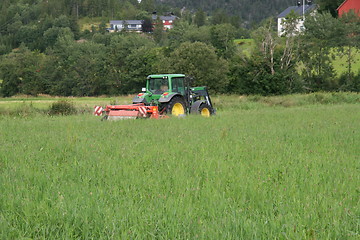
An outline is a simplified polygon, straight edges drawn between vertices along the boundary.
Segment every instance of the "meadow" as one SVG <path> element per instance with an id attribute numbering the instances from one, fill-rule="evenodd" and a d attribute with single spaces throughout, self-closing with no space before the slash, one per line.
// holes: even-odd
<path id="1" fill-rule="evenodd" d="M 339 51 L 341 50 L 340 49 L 336 49 L 334 48 L 331 52 L 331 60 L 337 77 L 339 77 L 343 74 L 345 74 L 349 72 L 348 67 L 347 50 L 345 47 L 344 52 Z M 255 48 L 256 45 L 253 39 L 237 39 L 233 41 L 237 47 L 238 51 L 245 55 L 245 56 L 250 57 Z M 360 51 L 355 49 L 352 49 L 351 72 L 357 75 L 360 68 Z M 298 69 L 300 74 L 301 72 L 301 67 Z M 302 66 L 301 62 L 300 64 L 299 62 L 300 66 Z"/>
<path id="2" fill-rule="evenodd" d="M 67 116 L 51 116 L 45 113 L 48 106 L 57 99 L 47 97 L 33 98 L 21 97 L 0 100 L 0 239 L 359 239 L 360 153 L 360 94 L 340 93 L 316 93 L 316 94 L 273 97 L 246 96 L 215 96 L 213 100 L 218 110 L 216 116 L 209 118 L 193 116 L 155 120 L 100 121 L 99 117 L 91 115 L 92 105 L 129 102 L 131 96 L 111 98 L 86 98 L 70 99 L 79 110 L 79 114 Z"/>

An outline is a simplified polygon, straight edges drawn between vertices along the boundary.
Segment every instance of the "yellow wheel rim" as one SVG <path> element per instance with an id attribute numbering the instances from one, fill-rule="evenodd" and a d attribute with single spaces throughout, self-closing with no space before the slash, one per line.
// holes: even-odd
<path id="1" fill-rule="evenodd" d="M 208 108 L 203 108 L 200 113 L 201 113 L 202 116 L 206 117 L 210 117 L 210 112 Z"/>
<path id="2" fill-rule="evenodd" d="M 180 103 L 175 103 L 172 109 L 172 115 L 177 116 L 181 115 L 185 113 L 183 105 Z"/>

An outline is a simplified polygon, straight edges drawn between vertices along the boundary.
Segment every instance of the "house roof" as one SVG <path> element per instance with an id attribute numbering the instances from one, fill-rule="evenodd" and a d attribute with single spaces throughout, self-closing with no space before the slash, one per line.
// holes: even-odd
<path id="1" fill-rule="evenodd" d="M 168 15 L 170 16 L 159 16 L 160 20 L 167 21 L 173 20 L 177 19 L 177 16 L 173 15 Z M 152 20 L 156 20 L 158 16 L 156 15 L 152 15 Z"/>
<path id="2" fill-rule="evenodd" d="M 310 5 L 304 5 L 304 8 L 303 7 L 303 5 L 297 6 L 291 6 L 289 7 L 277 16 L 277 18 L 284 18 L 292 11 L 293 11 L 299 15 L 302 16 L 303 14 L 303 9 L 305 10 L 305 14 L 311 12 L 316 9 L 317 6 L 314 4 Z"/>
<path id="3" fill-rule="evenodd" d="M 143 22 L 143 20 L 110 20 L 110 24 L 116 25 L 120 25 L 124 24 L 124 22 L 127 24 L 132 24 L 141 25 Z"/>

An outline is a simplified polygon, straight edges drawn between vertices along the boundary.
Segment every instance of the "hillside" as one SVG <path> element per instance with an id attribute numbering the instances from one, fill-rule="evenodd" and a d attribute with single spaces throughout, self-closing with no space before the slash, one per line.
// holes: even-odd
<path id="1" fill-rule="evenodd" d="M 200 9 L 206 12 L 212 13 L 219 9 L 223 9 L 230 14 L 239 16 L 246 21 L 251 22 L 258 22 L 271 16 L 275 16 L 289 6 L 296 4 L 296 0 L 229 0 L 200 0 L 196 1 L 184 0 L 157 0 L 158 3 L 168 5 L 179 8 L 185 8 L 189 10 L 196 10 Z"/>

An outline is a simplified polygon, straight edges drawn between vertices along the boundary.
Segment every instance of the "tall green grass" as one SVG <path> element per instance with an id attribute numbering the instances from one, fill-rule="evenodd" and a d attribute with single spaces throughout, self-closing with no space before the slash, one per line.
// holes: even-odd
<path id="1" fill-rule="evenodd" d="M 304 105 L 290 107 L 266 107 L 254 99 L 253 103 L 263 107 L 252 107 L 248 110 L 224 105 L 215 117 L 207 118 L 191 116 L 181 119 L 109 121 L 104 123 L 92 115 L 56 116 L 35 115 L 31 118 L 4 116 L 0 119 L 0 235 L 2 239 L 220 239 L 359 239 L 359 230 L 360 104 Z"/>
<path id="2" fill-rule="evenodd" d="M 236 109 L 249 110 L 273 107 L 293 107 L 317 104 L 329 104 L 360 103 L 360 93 L 342 92 L 315 92 L 317 93 L 303 94 L 297 94 L 278 96 L 274 96 L 266 97 L 258 95 L 247 96 L 231 95 L 213 95 L 211 96 L 214 107 L 221 111 L 238 110 Z M 133 95 L 126 96 L 102 97 L 80 97 L 76 98 L 72 97 L 41 97 L 21 96 L 9 98 L 0 98 L 0 117 L 9 115 L 22 117 L 25 116 L 30 116 L 38 114 L 48 114 L 51 109 L 51 106 L 55 103 L 65 101 L 74 104 L 77 113 L 84 113 L 89 114 L 94 110 L 94 106 L 105 106 L 109 104 L 131 104 Z"/>

